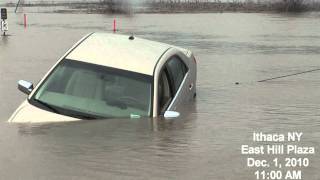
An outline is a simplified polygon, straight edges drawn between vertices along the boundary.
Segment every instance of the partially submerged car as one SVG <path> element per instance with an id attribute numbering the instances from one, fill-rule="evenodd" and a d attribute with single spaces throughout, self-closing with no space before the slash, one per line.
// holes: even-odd
<path id="1" fill-rule="evenodd" d="M 193 100 L 196 95 L 196 61 L 191 51 L 170 45 L 138 38 L 131 36 L 110 34 L 106 33 L 93 33 L 84 37 L 77 43 L 55 64 L 38 84 L 34 89 L 32 83 L 22 80 L 18 81 L 18 89 L 30 96 L 23 102 L 13 114 L 8 121 L 20 123 L 25 122 L 47 122 L 70 121 L 86 119 L 123 118 L 156 117 L 162 115 L 167 118 L 173 118 L 179 116 L 177 109 L 187 103 Z"/>

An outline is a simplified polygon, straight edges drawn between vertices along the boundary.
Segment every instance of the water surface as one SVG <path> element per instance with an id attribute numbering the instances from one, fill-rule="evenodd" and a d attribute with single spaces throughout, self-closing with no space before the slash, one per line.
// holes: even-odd
<path id="1" fill-rule="evenodd" d="M 133 16 L 118 16 L 75 14 L 27 13 L 29 25 L 26 29 L 22 26 L 23 15 L 9 13 L 9 36 L 0 38 L 0 120 L 0 176 L 4 179 L 179 179 L 254 179 L 253 170 L 245 167 L 245 156 L 240 156 L 240 144 L 250 144 L 253 131 L 285 133 L 289 131 L 304 131 L 303 145 L 316 147 L 316 154 L 310 157 L 310 167 L 303 169 L 304 179 L 319 180 L 320 155 L 318 151 L 320 147 L 319 119 L 320 111 L 320 71 L 261 83 L 256 80 L 318 68 L 320 64 L 320 28 L 319 13 L 312 13 L 296 15 L 224 13 L 220 14 L 141 14 Z M 37 83 L 40 79 L 65 51 L 84 35 L 94 31 L 111 31 L 113 20 L 116 16 L 120 33 L 130 34 L 191 49 L 197 57 L 198 69 L 197 100 L 186 108 L 188 112 L 182 112 L 183 116 L 175 120 L 153 119 L 118 119 L 54 124 L 16 125 L 5 123 L 9 117 L 26 96 L 16 89 L 16 80 L 23 79 Z"/>

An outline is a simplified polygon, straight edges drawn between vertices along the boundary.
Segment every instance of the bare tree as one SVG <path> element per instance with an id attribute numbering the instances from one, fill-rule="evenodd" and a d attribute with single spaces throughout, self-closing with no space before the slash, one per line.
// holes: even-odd
<path id="1" fill-rule="evenodd" d="M 100 3 L 103 8 L 104 13 L 128 13 L 130 12 L 130 8 L 128 0 L 100 0 Z"/>
<path id="2" fill-rule="evenodd" d="M 305 7 L 304 0 L 283 0 L 283 5 L 282 10 L 283 10 L 287 12 L 297 12 L 305 10 Z"/>

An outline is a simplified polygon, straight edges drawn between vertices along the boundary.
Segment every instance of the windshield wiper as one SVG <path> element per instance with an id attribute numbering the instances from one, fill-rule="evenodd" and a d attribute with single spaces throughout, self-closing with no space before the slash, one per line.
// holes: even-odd
<path id="1" fill-rule="evenodd" d="M 75 112 L 65 112 L 65 110 L 64 110 L 61 112 L 56 108 L 54 106 L 40 100 L 36 99 L 33 100 L 55 113 L 69 116 L 85 120 L 91 120 L 95 119 L 104 118 L 102 117 L 96 116 L 80 112 L 77 112 L 73 110 L 70 110 Z"/>
<path id="2" fill-rule="evenodd" d="M 34 99 L 35 101 L 49 109 L 55 113 L 60 114 L 61 114 L 56 108 L 49 104 L 37 99 Z"/>
<path id="3" fill-rule="evenodd" d="M 120 101 L 112 100 L 114 101 L 109 101 L 105 103 L 112 106 L 118 107 L 123 110 L 123 109 L 127 109 L 128 107 L 126 104 L 121 101 Z"/>
<path id="4" fill-rule="evenodd" d="M 84 120 L 92 120 L 97 119 L 99 118 L 89 115 L 80 114 L 72 113 L 68 113 L 70 114 L 65 114 L 69 116 L 70 116 Z"/>
<path id="5" fill-rule="evenodd" d="M 69 116 L 74 117 L 79 119 L 88 120 L 99 119 L 104 117 L 101 117 L 90 113 L 94 113 L 92 112 L 86 111 L 82 109 L 73 107 L 71 106 L 64 105 L 63 107 L 64 109 L 63 114 Z"/>

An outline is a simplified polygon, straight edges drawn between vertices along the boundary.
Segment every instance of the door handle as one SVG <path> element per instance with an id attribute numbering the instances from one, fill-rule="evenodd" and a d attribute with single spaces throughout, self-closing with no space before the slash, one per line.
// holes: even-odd
<path id="1" fill-rule="evenodd" d="M 189 86 L 189 90 L 192 90 L 193 86 L 193 84 L 192 82 Z"/>

